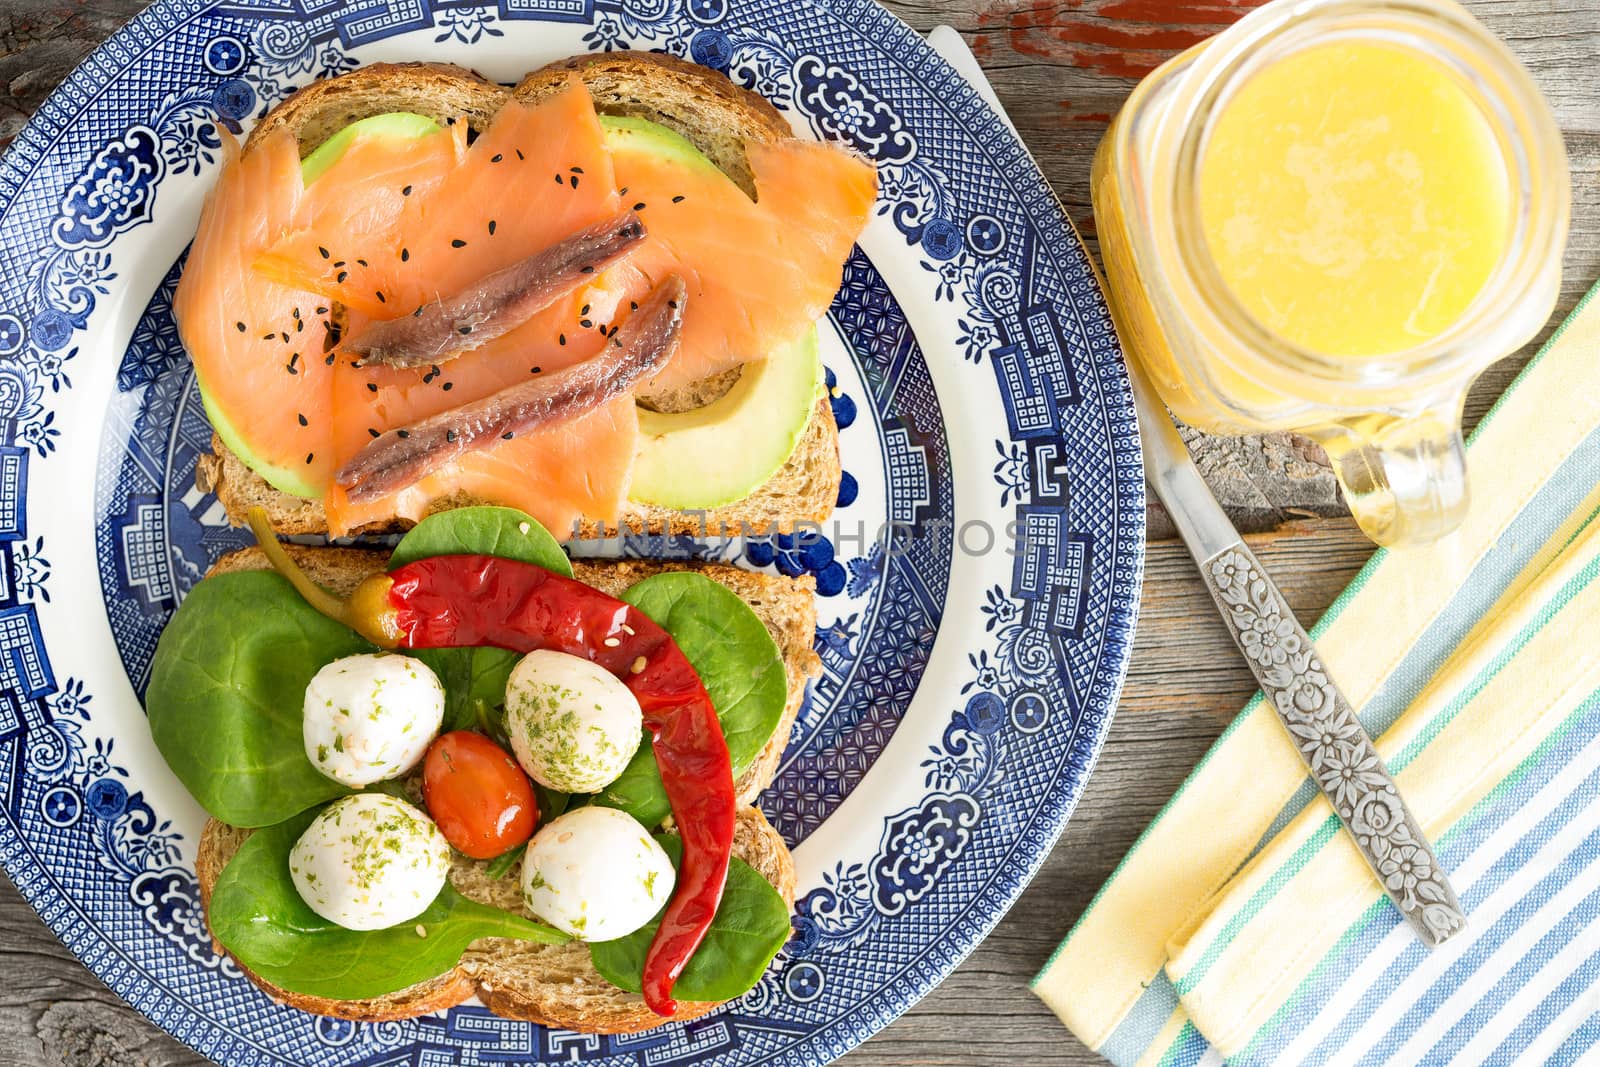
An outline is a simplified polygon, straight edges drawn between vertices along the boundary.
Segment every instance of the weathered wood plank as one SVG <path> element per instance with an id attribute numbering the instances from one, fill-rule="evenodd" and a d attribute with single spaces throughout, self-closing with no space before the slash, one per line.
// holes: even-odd
<path id="1" fill-rule="evenodd" d="M 1180 546 L 1152 544 L 1132 667 L 1122 703 L 1098 767 L 1064 837 L 1015 909 L 952 978 L 888 1029 L 846 1059 L 856 1067 L 1082 1065 L 1102 1062 L 1067 1035 L 1024 986 L 1120 858 L 1254 688 Z M 1249 0 L 889 0 L 890 7 L 922 32 L 944 22 L 963 30 L 1066 208 L 1094 245 L 1086 175 L 1093 148 L 1138 73 L 1254 6 Z M 0 928 L 5 934 L 0 980 L 0 1062 L 26 1067 L 49 1064 L 184 1067 L 203 1062 L 123 1005 L 61 947 L 10 886 L 0 880 Z M 1216 489 L 1242 527 L 1263 530 L 1288 522 L 1286 529 L 1251 539 L 1304 620 L 1316 618 L 1371 552 L 1346 519 L 1320 517 L 1343 511 L 1324 467 L 1302 442 L 1271 437 L 1234 442 L 1201 437 L 1192 443 Z M 1571 156 L 1574 191 L 1573 232 L 1566 259 L 1563 312 L 1600 272 L 1600 77 L 1591 58 L 1600 51 L 1600 23 L 1589 0 L 1473 0 L 1470 7 L 1513 45 L 1555 104 Z M 5 0 L 0 15 L 0 142 L 8 141 L 44 96 L 79 59 L 143 4 L 138 0 Z M 1487 372 L 1467 403 L 1468 422 L 1476 421 L 1528 357 L 1525 351 Z M 1158 513 L 1151 522 L 1153 539 L 1171 534 Z"/>

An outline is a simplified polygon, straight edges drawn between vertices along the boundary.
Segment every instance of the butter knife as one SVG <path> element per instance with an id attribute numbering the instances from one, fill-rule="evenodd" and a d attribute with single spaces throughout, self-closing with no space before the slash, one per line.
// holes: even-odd
<path id="1" fill-rule="evenodd" d="M 1447 875 L 1358 717 L 1328 672 L 1313 643 L 1263 566 L 1235 529 L 1205 483 L 1184 442 L 1140 366 L 1130 358 L 1129 371 L 1142 437 L 1147 480 L 1173 519 L 1233 637 L 1317 785 L 1322 790 L 1379 881 L 1424 944 L 1434 948 L 1464 928 L 1467 920 Z"/>

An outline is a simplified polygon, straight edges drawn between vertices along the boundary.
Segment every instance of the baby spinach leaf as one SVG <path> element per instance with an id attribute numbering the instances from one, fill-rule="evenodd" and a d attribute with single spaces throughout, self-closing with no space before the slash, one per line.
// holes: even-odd
<path id="1" fill-rule="evenodd" d="M 224 822 L 247 827 L 268 826 L 349 791 L 317 771 L 304 753 L 301 722 L 304 691 L 315 672 L 334 659 L 373 649 L 354 632 L 314 611 L 280 576 L 270 572 L 239 572 L 210 577 L 195 585 L 163 632 L 155 656 L 145 703 L 153 738 L 169 766 L 207 812 Z"/>
<path id="2" fill-rule="evenodd" d="M 515 653 L 498 648 L 486 647 L 423 649 L 409 653 L 429 666 L 439 678 L 446 691 L 446 706 L 441 732 L 463 729 L 476 729 L 505 744 L 503 723 L 506 682 L 520 657 Z"/>
<path id="3" fill-rule="evenodd" d="M 621 596 L 669 632 L 696 669 L 718 713 L 736 777 L 749 767 L 776 729 L 787 701 L 787 679 L 783 660 L 768 631 L 748 605 L 731 590 L 695 572 L 667 572 L 647 578 L 628 589 Z M 670 811 L 648 735 L 620 777 L 596 796 L 596 803 L 626 811 L 648 827 L 659 824 Z"/>
<path id="4" fill-rule="evenodd" d="M 521 511 L 507 507 L 476 506 L 439 512 L 424 519 L 404 536 L 393 551 L 389 565 L 390 570 L 422 558 L 445 555 L 480 554 L 528 562 L 567 577 L 573 574 L 570 561 L 555 538 L 535 519 Z"/>
<path id="5" fill-rule="evenodd" d="M 207 916 L 215 938 L 242 964 L 267 981 L 292 992 L 337 999 L 363 999 L 381 996 L 449 972 L 472 942 L 482 937 L 506 937 L 545 943 L 569 941 L 565 934 L 507 911 L 469 900 L 448 884 L 418 918 L 380 931 L 351 931 L 319 917 L 300 897 L 289 872 L 288 853 L 314 817 L 310 811 L 252 835 L 225 867 L 213 890 Z"/>
<path id="6" fill-rule="evenodd" d="M 789 909 L 777 891 L 760 873 L 736 857 L 731 862 L 724 893 L 710 929 L 674 986 L 673 994 L 677 999 L 695 1001 L 721 1001 L 738 997 L 754 986 L 772 959 L 791 936 Z M 600 975 L 617 987 L 636 994 L 641 991 L 644 960 L 662 917 L 660 912 L 648 924 L 623 938 L 590 944 L 591 958 Z M 681 860 L 682 841 L 675 835 L 656 836 L 676 867 Z"/>
<path id="7" fill-rule="evenodd" d="M 503 878 L 519 866 L 526 852 L 527 844 L 525 843 L 509 849 L 489 862 L 485 870 L 486 875 L 491 879 L 496 880 Z"/>

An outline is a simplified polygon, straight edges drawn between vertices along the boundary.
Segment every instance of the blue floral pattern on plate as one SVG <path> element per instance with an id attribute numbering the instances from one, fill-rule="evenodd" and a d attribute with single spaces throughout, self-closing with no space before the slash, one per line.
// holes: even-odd
<path id="1" fill-rule="evenodd" d="M 905 28 L 865 0 L 816 5 L 745 0 L 417 0 L 413 3 L 159 0 L 90 58 L 41 109 L 0 167 L 0 644 L 0 854 L 11 877 L 70 949 L 131 1003 L 193 1047 L 224 1063 L 809 1063 L 844 1052 L 933 986 L 1000 917 L 1059 833 L 1101 743 L 1129 652 L 1142 556 L 1143 498 L 1136 432 L 1114 337 L 1087 258 L 1024 151 L 966 85 Z M 763 808 L 792 843 L 808 841 L 793 940 L 751 994 L 699 1021 L 631 1036 L 580 1035 L 499 1019 L 472 1005 L 402 1023 L 354 1024 L 275 1008 L 209 947 L 191 866 L 197 814 L 150 751 L 137 703 L 163 622 L 216 557 L 245 542 L 193 476 L 211 435 L 169 313 L 189 224 L 180 211 L 219 163 L 223 138 L 306 81 L 352 68 L 380 41 L 386 53 L 501 65 L 500 77 L 568 51 L 642 48 L 690 57 L 765 95 L 811 134 L 844 142 L 878 160 L 883 221 L 851 258 L 827 330 L 829 385 L 845 463 L 835 524 L 777 540 L 632 538 L 582 551 L 714 559 L 812 577 L 820 593 L 816 647 L 823 665 Z M 92 526 L 50 483 L 75 463 L 96 472 Z M 1005 550 L 971 550 L 978 522 L 1015 528 Z M 849 799 L 862 817 L 829 818 Z M 113 308 L 146 308 L 122 326 Z M 98 594 L 106 623 L 85 610 Z"/>

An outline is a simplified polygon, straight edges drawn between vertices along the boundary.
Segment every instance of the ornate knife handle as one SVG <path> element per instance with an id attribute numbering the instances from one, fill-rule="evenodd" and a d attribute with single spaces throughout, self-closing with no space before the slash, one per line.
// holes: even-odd
<path id="1" fill-rule="evenodd" d="M 1330 678 L 1308 634 L 1296 620 L 1284 598 L 1248 547 L 1239 541 L 1207 559 L 1200 567 L 1205 582 L 1230 626 L 1230 631 L 1311 773 L 1388 894 L 1425 944 L 1434 948 L 1464 928 L 1467 920 L 1445 873 L 1353 708 Z"/>

